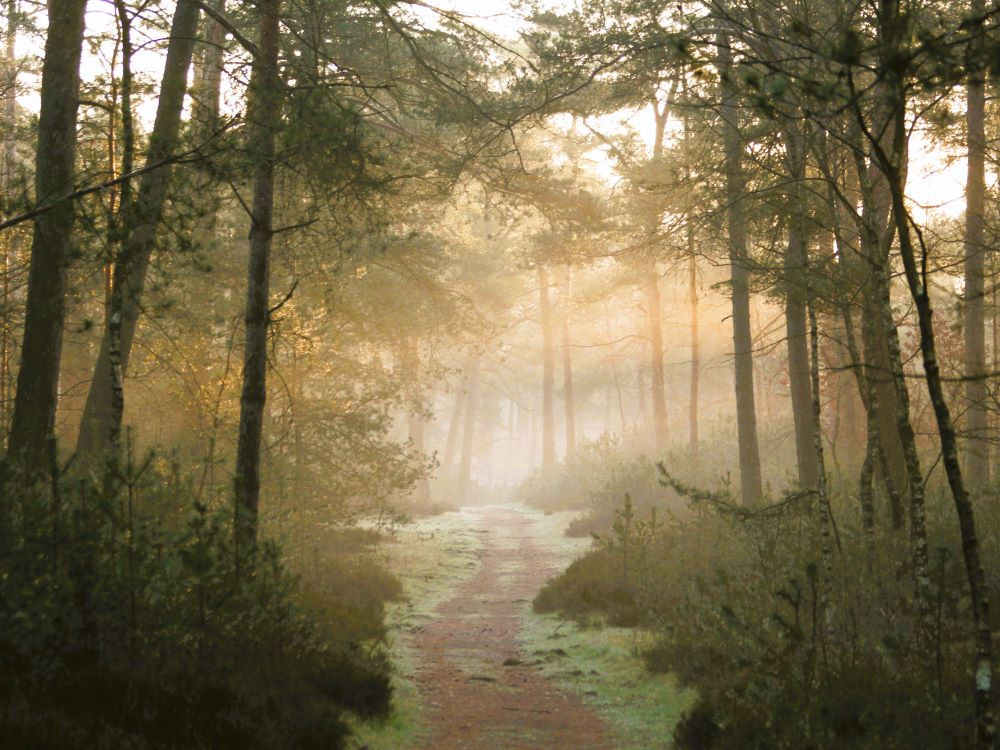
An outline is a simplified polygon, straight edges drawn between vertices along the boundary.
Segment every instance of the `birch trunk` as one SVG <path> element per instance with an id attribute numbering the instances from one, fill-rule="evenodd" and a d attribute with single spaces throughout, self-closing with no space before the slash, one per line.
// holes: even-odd
<path id="1" fill-rule="evenodd" d="M 899 240 L 899 249 L 907 284 L 917 312 L 921 353 L 928 391 L 935 415 L 941 446 L 941 456 L 957 515 L 970 594 L 976 647 L 974 688 L 978 747 L 993 748 L 997 743 L 997 731 L 992 702 L 993 652 L 988 589 L 979 546 L 974 512 L 959 459 L 956 431 L 944 394 L 932 320 L 933 312 L 926 275 L 925 250 L 921 244 L 921 264 L 919 269 L 904 194 L 904 141 L 906 128 L 905 83 L 895 72 L 889 78 L 895 141 L 890 152 L 878 149 L 879 160 L 888 177 L 892 203 L 892 213 Z M 886 41 L 884 54 L 888 57 L 898 48 L 905 33 L 905 19 L 897 0 L 883 0 L 882 16 Z M 892 59 L 883 63 L 890 71 Z"/>
<path id="2" fill-rule="evenodd" d="M 111 305 L 81 422 L 76 451 L 83 460 L 92 462 L 104 455 L 116 441 L 121 427 L 123 404 L 123 380 L 133 343 L 148 266 L 161 222 L 172 172 L 171 165 L 166 165 L 143 174 L 135 199 L 122 198 L 125 209 L 124 239 L 114 265 Z M 148 167 L 163 162 L 176 150 L 199 12 L 198 6 L 189 0 L 180 0 L 176 6 L 146 163 Z"/>

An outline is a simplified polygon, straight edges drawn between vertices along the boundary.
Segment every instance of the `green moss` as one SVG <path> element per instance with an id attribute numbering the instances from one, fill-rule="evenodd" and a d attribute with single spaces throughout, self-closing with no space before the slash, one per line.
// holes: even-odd
<path id="1" fill-rule="evenodd" d="M 522 649 L 531 658 L 538 661 L 543 674 L 561 687 L 577 695 L 607 722 L 615 737 L 617 748 L 643 750 L 670 747 L 674 730 L 682 715 L 694 702 L 694 692 L 679 687 L 671 675 L 654 675 L 646 671 L 638 655 L 644 645 L 645 636 L 640 631 L 623 628 L 583 628 L 552 615 L 528 614 L 522 634 Z"/>
<path id="2" fill-rule="evenodd" d="M 352 724 L 351 747 L 375 750 L 394 750 L 414 744 L 422 729 L 424 718 L 419 691 L 414 679 L 418 666 L 418 654 L 407 636 L 433 618 L 435 609 L 454 595 L 457 589 L 479 571 L 480 534 L 471 528 L 468 515 L 460 511 L 421 519 L 399 531 L 394 541 L 383 549 L 387 566 L 402 582 L 402 596 L 386 606 L 386 622 L 389 632 L 390 657 L 393 664 L 393 710 L 389 720 L 373 722 L 357 721 Z"/>

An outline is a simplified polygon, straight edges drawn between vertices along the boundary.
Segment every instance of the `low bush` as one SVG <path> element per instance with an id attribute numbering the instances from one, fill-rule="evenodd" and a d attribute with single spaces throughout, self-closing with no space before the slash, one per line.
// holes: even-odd
<path id="1" fill-rule="evenodd" d="M 382 649 L 381 599 L 398 592 L 398 584 L 371 570 L 344 564 L 340 585 L 325 592 L 306 589 L 284 567 L 277 546 L 262 542 L 252 561 L 236 566 L 228 509 L 194 502 L 184 522 L 167 523 L 144 503 L 143 487 L 160 485 L 157 477 L 119 477 L 100 486 L 85 482 L 58 482 L 47 488 L 17 489 L 11 482 L 0 490 L 6 499 L 0 523 L 0 733 L 5 747 L 56 748 L 337 748 L 346 739 L 345 711 L 365 716 L 386 715 L 390 705 L 389 667 Z M 379 584 L 359 599 L 353 585 L 361 581 Z"/>
<path id="2" fill-rule="evenodd" d="M 603 616 L 609 624 L 628 627 L 638 624 L 639 619 L 635 594 L 624 578 L 620 560 L 612 553 L 603 548 L 588 553 L 574 562 L 561 574 L 545 584 L 533 601 L 533 611 L 540 613 L 556 612 L 565 617 L 585 622 L 595 615 Z"/>
<path id="3" fill-rule="evenodd" d="M 698 701 L 679 725 L 673 743 L 681 750 L 929 748 L 969 748 L 973 731 L 973 633 L 961 550 L 945 496 L 928 502 L 929 536 L 932 551 L 931 616 L 922 615 L 915 597 L 908 534 L 882 525 L 872 534 L 864 531 L 850 497 L 834 498 L 835 542 L 830 556 L 823 555 L 815 496 L 802 492 L 749 509 L 734 504 L 726 489 L 706 493 L 665 478 L 688 502 L 688 510 L 661 521 L 653 514 L 641 518 L 627 501 L 616 514 L 611 533 L 600 538 L 601 547 L 570 567 L 539 594 L 535 608 L 581 618 L 596 613 L 611 621 L 639 624 L 651 633 L 655 643 L 642 655 L 651 671 L 671 672 L 698 692 Z M 997 545 L 991 539 L 984 544 L 990 589 L 997 595 Z M 984 528 L 995 527 L 985 508 L 980 519 Z"/>
<path id="4" fill-rule="evenodd" d="M 625 449 L 621 440 L 604 434 L 598 439 L 581 443 L 573 455 L 561 463 L 547 475 L 539 471 L 529 477 L 518 488 L 517 499 L 529 506 L 545 511 L 582 510 L 590 506 L 592 493 L 604 486 L 610 468 L 623 460 Z"/>

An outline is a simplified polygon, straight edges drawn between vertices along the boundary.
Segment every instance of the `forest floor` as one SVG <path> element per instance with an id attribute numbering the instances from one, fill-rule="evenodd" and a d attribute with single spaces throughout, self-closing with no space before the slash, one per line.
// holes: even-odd
<path id="1" fill-rule="evenodd" d="M 390 566 L 404 582 L 405 598 L 389 612 L 396 672 L 396 712 L 387 724 L 356 726 L 355 747 L 373 750 L 475 748 L 485 750 L 513 748 L 668 748 L 673 727 L 691 697 L 668 677 L 647 675 L 635 654 L 642 645 L 642 635 L 634 631 L 603 627 L 580 629 L 573 623 L 532 613 L 531 601 L 541 586 L 587 549 L 591 541 L 568 539 L 562 534 L 571 514 L 544 515 L 518 505 L 474 507 L 420 521 L 402 531 L 386 551 Z"/>

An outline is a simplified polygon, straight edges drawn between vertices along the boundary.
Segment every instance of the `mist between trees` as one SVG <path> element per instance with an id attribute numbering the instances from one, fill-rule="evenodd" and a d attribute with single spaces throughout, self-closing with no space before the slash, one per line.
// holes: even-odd
<path id="1" fill-rule="evenodd" d="M 394 712 L 383 606 L 401 591 L 378 549 L 407 518 L 511 500 L 547 510 L 581 510 L 566 533 L 594 536 L 594 549 L 541 590 L 534 607 L 584 623 L 637 628 L 654 644 L 639 655 L 649 669 L 674 673 L 698 694 L 672 739 L 679 748 L 996 747 L 993 634 L 1000 558 L 1000 427 L 995 78 L 1000 51 L 996 3 L 617 0 L 510 4 L 499 21 L 458 4 L 383 1 L 51 0 L 47 6 L 4 0 L 0 86 L 0 438 L 0 737 L 20 747 L 329 747 L 347 743 L 351 716 L 383 720 Z M 954 215 L 915 202 L 916 192 L 949 201 L 928 170 L 951 162 L 965 165 L 964 212 Z"/>

